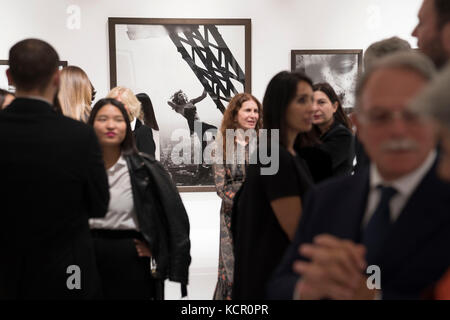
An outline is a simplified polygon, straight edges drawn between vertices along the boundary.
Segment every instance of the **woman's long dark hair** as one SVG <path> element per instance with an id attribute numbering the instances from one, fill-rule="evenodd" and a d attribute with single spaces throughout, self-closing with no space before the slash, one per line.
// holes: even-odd
<path id="1" fill-rule="evenodd" d="M 312 88 L 313 84 L 310 78 L 303 73 L 298 71 L 293 72 L 283 71 L 277 74 L 272 78 L 267 87 L 263 100 L 263 128 L 268 130 L 273 129 L 279 129 L 280 139 L 279 143 L 285 147 L 286 147 L 287 138 L 286 133 L 286 111 L 288 106 L 295 97 L 297 92 L 297 87 L 299 82 L 303 81 L 308 83 Z M 300 133 L 296 140 L 306 141 L 305 142 L 311 139 L 308 133 Z"/>
<path id="2" fill-rule="evenodd" d="M 335 113 L 334 114 L 334 119 L 352 131 L 352 124 L 350 120 L 346 114 L 345 113 L 343 109 L 341 101 L 335 91 L 331 86 L 329 83 L 324 82 L 322 83 L 318 83 L 313 86 L 313 91 L 320 91 L 324 93 L 328 98 L 331 102 L 332 104 L 337 103 L 338 105 Z M 316 125 L 313 126 L 317 129 L 318 129 Z"/>
<path id="3" fill-rule="evenodd" d="M 153 106 L 150 97 L 145 93 L 138 93 L 140 94 L 136 94 L 137 99 L 140 101 L 142 109 L 143 114 L 144 124 L 157 131 L 159 131 L 159 127 L 156 119 Z"/>
<path id="4" fill-rule="evenodd" d="M 126 134 L 124 139 L 121 144 L 121 150 L 124 155 L 138 154 L 138 151 L 135 144 L 135 140 L 132 132 L 130 123 L 127 111 L 122 103 L 112 98 L 105 98 L 98 101 L 94 106 L 91 112 L 87 123 L 93 127 L 94 125 L 95 118 L 100 109 L 106 105 L 110 104 L 118 108 L 121 112 L 125 120 L 126 126 Z"/>

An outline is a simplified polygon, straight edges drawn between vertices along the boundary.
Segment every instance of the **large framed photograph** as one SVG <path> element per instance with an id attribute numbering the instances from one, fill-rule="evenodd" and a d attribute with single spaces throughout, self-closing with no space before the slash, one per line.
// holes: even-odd
<path id="1" fill-rule="evenodd" d="M 203 156 L 210 148 L 214 138 L 213 133 L 219 130 L 225 108 L 229 101 L 236 93 L 251 92 L 251 19 L 164 19 L 142 18 L 109 18 L 110 87 L 122 86 L 130 88 L 134 93 L 146 93 L 150 96 L 159 128 L 160 161 L 167 170 L 180 191 L 214 191 L 214 180 L 211 165 L 205 164 Z"/>
<path id="2" fill-rule="evenodd" d="M 353 110 L 355 102 L 355 97 L 354 97 L 357 79 L 362 70 L 362 55 L 363 51 L 358 49 L 350 50 L 291 50 L 291 71 L 298 70 L 303 72 L 310 77 L 314 83 L 327 82 L 332 86 L 341 99 L 344 110 Z"/>
<path id="3" fill-rule="evenodd" d="M 0 88 L 11 92 L 15 92 L 15 88 L 9 83 L 6 75 L 6 71 L 9 67 L 9 63 L 8 60 L 0 60 Z M 60 69 L 67 66 L 68 65 L 67 61 L 59 61 L 59 67 Z"/>

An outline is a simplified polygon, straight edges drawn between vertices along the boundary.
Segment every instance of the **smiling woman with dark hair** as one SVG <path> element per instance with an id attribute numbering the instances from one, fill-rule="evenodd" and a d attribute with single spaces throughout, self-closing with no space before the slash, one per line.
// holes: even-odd
<path id="1" fill-rule="evenodd" d="M 104 218 L 90 219 L 90 225 L 94 241 L 97 262 L 103 289 L 103 294 L 106 299 L 163 299 L 163 280 L 168 277 L 174 281 L 181 282 L 184 287 L 188 280 L 188 267 L 190 263 L 189 221 L 182 202 L 176 188 L 165 170 L 155 159 L 137 151 L 132 133 L 127 111 L 122 103 L 111 98 L 98 100 L 92 111 L 88 123 L 93 126 L 100 144 L 108 177 L 111 197 L 107 213 Z"/>

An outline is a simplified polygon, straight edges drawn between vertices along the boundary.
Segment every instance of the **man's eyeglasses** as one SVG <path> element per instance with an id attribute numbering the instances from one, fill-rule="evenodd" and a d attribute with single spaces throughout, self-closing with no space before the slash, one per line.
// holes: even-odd
<path id="1" fill-rule="evenodd" d="M 388 111 L 386 110 L 372 110 L 374 111 L 363 112 L 360 116 L 363 120 L 371 124 L 379 126 L 383 126 L 392 124 L 396 119 L 402 119 L 405 124 L 410 125 L 415 125 L 423 123 L 423 117 L 416 113 L 409 110 Z"/>

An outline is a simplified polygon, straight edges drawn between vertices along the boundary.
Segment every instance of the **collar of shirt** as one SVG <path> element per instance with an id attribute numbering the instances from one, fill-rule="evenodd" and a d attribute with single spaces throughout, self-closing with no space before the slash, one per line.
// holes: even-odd
<path id="1" fill-rule="evenodd" d="M 107 170 L 108 174 L 112 175 L 113 174 L 125 166 L 127 166 L 127 164 L 125 158 L 121 155 L 118 160 L 112 167 Z"/>
<path id="2" fill-rule="evenodd" d="M 370 187 L 367 208 L 363 222 L 365 226 L 367 224 L 377 205 L 380 197 L 380 191 L 376 187 L 380 185 L 394 187 L 398 192 L 392 199 L 390 204 L 391 212 L 391 221 L 395 223 L 408 199 L 430 169 L 435 161 L 437 154 L 434 149 L 427 157 L 421 166 L 412 172 L 398 179 L 387 182 L 382 178 L 375 164 L 371 163 L 370 170 Z"/>
<path id="3" fill-rule="evenodd" d="M 134 120 L 130 122 L 131 130 L 134 131 L 135 129 L 137 118 L 134 118 Z"/>

